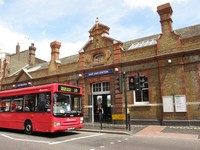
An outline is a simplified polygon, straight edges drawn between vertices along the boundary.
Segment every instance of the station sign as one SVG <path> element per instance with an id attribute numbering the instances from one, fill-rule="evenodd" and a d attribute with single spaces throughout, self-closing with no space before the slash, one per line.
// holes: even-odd
<path id="1" fill-rule="evenodd" d="M 85 77 L 90 77 L 103 75 L 108 74 L 112 74 L 113 73 L 113 69 L 109 69 L 107 70 L 102 70 L 97 72 L 85 73 Z"/>

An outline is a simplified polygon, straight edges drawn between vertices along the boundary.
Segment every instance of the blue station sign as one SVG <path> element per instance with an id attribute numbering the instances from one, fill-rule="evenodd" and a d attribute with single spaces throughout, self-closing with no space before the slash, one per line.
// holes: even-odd
<path id="1" fill-rule="evenodd" d="M 107 70 L 102 70 L 97 72 L 85 73 L 85 77 L 90 77 L 102 75 L 108 74 L 112 74 L 113 73 L 113 69 L 109 69 Z"/>

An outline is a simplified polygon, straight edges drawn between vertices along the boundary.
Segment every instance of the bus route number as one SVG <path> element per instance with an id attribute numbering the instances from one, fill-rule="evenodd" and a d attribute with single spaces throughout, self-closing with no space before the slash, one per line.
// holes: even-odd
<path id="1" fill-rule="evenodd" d="M 79 89 L 77 88 L 70 87 L 64 86 L 60 86 L 59 89 L 61 91 L 68 92 L 79 93 Z"/>

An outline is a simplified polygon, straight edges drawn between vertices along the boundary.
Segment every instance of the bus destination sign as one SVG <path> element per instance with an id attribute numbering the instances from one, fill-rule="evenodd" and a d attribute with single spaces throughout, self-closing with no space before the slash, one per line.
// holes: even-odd
<path id="1" fill-rule="evenodd" d="M 67 92 L 76 93 L 80 93 L 80 88 L 73 87 L 67 86 L 59 85 L 58 90 L 60 91 Z"/>

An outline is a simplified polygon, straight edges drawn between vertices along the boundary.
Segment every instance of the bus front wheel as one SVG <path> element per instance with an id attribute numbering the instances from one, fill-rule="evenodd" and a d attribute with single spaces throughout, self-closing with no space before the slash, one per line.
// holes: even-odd
<path id="1" fill-rule="evenodd" d="M 24 132 L 29 135 L 32 134 L 32 122 L 29 120 L 25 122 L 25 127 Z"/>

